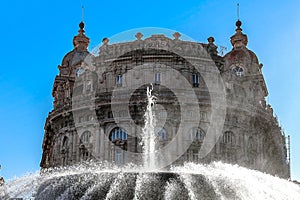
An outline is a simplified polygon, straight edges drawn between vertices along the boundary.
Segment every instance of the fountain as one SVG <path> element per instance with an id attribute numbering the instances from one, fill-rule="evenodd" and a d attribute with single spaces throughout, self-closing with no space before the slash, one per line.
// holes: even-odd
<path id="1" fill-rule="evenodd" d="M 149 172 L 145 172 L 137 166 L 128 165 L 122 168 L 117 167 L 110 164 L 100 164 L 92 163 L 64 168 L 60 168 L 48 170 L 41 175 L 38 172 L 8 181 L 5 188 L 1 188 L 0 199 L 10 199 L 8 197 L 28 199 L 79 199 L 83 200 L 102 199 L 187 199 L 243 199 L 247 200 L 256 199 L 281 199 L 296 200 L 300 199 L 300 186 L 287 180 L 286 180 L 256 171 L 233 165 L 216 162 L 207 165 L 187 163 L 183 166 L 172 167 L 169 171 Z"/>
<path id="2" fill-rule="evenodd" d="M 152 108 L 155 104 L 155 99 L 156 99 L 152 94 L 153 87 L 151 84 L 151 88 L 147 86 L 147 106 L 146 111 L 144 116 L 145 120 L 144 119 L 145 123 L 143 130 L 142 138 L 143 154 L 143 164 L 146 170 L 151 170 L 155 169 L 156 163 L 155 165 L 156 160 L 155 156 L 156 144 L 156 135 L 155 130 L 156 122 L 155 115 Z"/>
<path id="3" fill-rule="evenodd" d="M 147 91 L 147 99 L 148 103 L 145 115 L 145 125 L 143 131 L 143 158 L 144 162 L 143 166 L 138 166 L 131 164 L 122 167 L 116 166 L 111 163 L 105 163 L 89 162 L 67 167 L 63 167 L 52 169 L 44 169 L 41 173 L 37 172 L 8 181 L 4 186 L 0 186 L 0 200 L 14 199 L 61 200 L 65 199 L 72 200 L 94 200 L 104 199 L 108 200 L 119 199 L 133 199 L 137 200 L 144 199 L 161 199 L 174 200 L 189 199 L 193 200 L 204 199 L 243 199 L 247 200 L 256 199 L 300 199 L 300 187 L 295 183 L 253 170 L 248 169 L 235 165 L 226 164 L 219 162 L 214 162 L 210 164 L 204 164 L 186 163 L 182 166 L 173 166 L 168 170 L 159 170 L 155 168 L 156 159 L 155 154 L 156 149 L 155 116 L 153 111 L 153 107 L 155 103 L 155 98 L 152 94 L 152 90 L 148 86 Z"/>

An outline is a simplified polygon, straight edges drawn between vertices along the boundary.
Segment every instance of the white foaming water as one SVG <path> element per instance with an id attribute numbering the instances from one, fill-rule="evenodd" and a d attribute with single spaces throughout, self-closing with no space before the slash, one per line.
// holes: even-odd
<path id="1" fill-rule="evenodd" d="M 267 174 L 255 170 L 251 170 L 237 165 L 225 164 L 221 162 L 215 162 L 208 165 L 203 165 L 191 163 L 187 163 L 183 166 L 179 167 L 173 167 L 170 171 L 186 176 L 185 178 L 187 183 L 191 183 L 193 181 L 187 175 L 195 174 L 202 175 L 211 183 L 215 190 L 218 195 L 223 199 L 269 199 L 292 200 L 300 200 L 300 186 L 294 183 L 287 180 L 283 179 Z"/>
<path id="2" fill-rule="evenodd" d="M 57 178 L 62 181 L 70 182 L 71 186 L 61 192 L 63 193 L 55 199 L 71 199 L 69 194 L 77 190 L 76 184 L 87 184 L 86 188 L 79 199 L 92 199 L 88 196 L 97 188 L 107 188 L 107 192 L 104 195 L 103 199 L 121 199 L 123 192 L 133 192 L 132 199 L 149 199 L 159 191 L 161 192 L 160 197 L 155 199 L 179 199 L 178 195 L 185 195 L 185 199 L 203 199 L 201 180 L 205 180 L 210 186 L 215 194 L 214 198 L 228 200 L 233 199 L 250 200 L 265 199 L 296 200 L 300 200 L 300 186 L 287 180 L 272 176 L 258 171 L 252 170 L 234 165 L 226 164 L 219 162 L 215 162 L 207 165 L 187 163 L 183 166 L 172 167 L 169 172 L 141 172 L 143 167 L 137 167 L 129 166 L 122 168 L 110 165 L 100 164 L 79 165 L 75 167 L 51 169 L 41 176 L 38 172 L 11 180 L 6 181 L 5 187 L 0 188 L 0 199 L 18 198 L 33 199 L 40 185 L 48 180 Z M 65 183 L 55 182 L 46 187 L 49 192 Z M 167 173 L 179 178 L 170 178 L 164 182 L 159 175 Z M 82 175 L 79 181 L 73 183 L 69 177 L 73 175 Z M 91 185 L 88 181 L 92 181 Z"/>
<path id="3" fill-rule="evenodd" d="M 156 121 L 155 115 L 152 108 L 155 104 L 155 98 L 152 94 L 152 88 L 147 87 L 147 106 L 146 111 L 144 115 L 145 120 L 145 125 L 143 129 L 142 139 L 143 147 L 143 164 L 146 170 L 154 170 L 156 166 L 155 149 L 156 151 L 156 135 L 155 131 Z"/>
<path id="4" fill-rule="evenodd" d="M 38 186 L 38 184 L 40 177 L 39 172 L 34 172 L 36 173 L 31 173 L 18 178 L 15 178 L 6 182 L 4 186 L 0 187 L 0 199 L 6 199 L 9 197 L 21 197 L 25 199 L 29 199 L 32 197 L 33 191 L 35 191 Z"/>

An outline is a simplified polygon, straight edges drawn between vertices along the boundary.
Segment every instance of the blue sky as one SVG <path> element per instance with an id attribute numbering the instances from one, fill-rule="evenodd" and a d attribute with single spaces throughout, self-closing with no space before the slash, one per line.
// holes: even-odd
<path id="1" fill-rule="evenodd" d="M 98 45 L 104 37 L 110 37 L 120 32 L 135 28 L 146 27 L 157 27 L 173 29 L 183 33 L 201 42 L 205 42 L 209 36 L 214 36 L 218 45 L 226 46 L 230 51 L 231 47 L 229 40 L 235 29 L 237 1 L 217 1 L 213 0 L 199 1 L 160 1 L 156 0 L 148 1 L 92 1 L 22 1 L 13 0 L 2 2 L 0 15 L 1 23 L 0 37 L 1 41 L 0 88 L 1 86 L 0 101 L 0 163 L 2 167 L 0 175 L 9 178 L 38 170 L 41 156 L 41 149 L 44 123 L 48 113 L 52 108 L 52 100 L 51 91 L 54 78 L 58 71 L 57 67 L 65 54 L 73 49 L 72 40 L 73 36 L 77 34 L 78 24 L 81 19 L 81 5 L 85 4 L 85 12 L 86 34 L 91 38 L 90 49 Z M 292 175 L 294 179 L 300 180 L 300 160 L 299 156 L 300 148 L 300 86 L 299 82 L 300 78 L 300 14 L 299 10 L 300 2 L 296 0 L 291 0 L 283 5 L 283 1 L 261 1 L 257 0 L 249 1 L 239 1 L 241 7 L 240 18 L 243 23 L 243 32 L 248 35 L 248 48 L 256 53 L 260 61 L 264 64 L 263 71 L 270 95 L 267 100 L 273 107 L 286 133 L 292 136 Z"/>

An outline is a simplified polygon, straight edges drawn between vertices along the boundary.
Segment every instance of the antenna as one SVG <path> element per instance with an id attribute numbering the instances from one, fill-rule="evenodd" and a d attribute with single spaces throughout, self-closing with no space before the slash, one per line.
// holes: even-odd
<path id="1" fill-rule="evenodd" d="M 238 2 L 237 4 L 237 18 L 239 21 L 240 17 L 240 6 Z"/>
<path id="2" fill-rule="evenodd" d="M 225 46 L 221 46 L 219 47 L 220 49 L 220 55 L 223 56 L 225 51 L 227 51 L 227 47 Z"/>
<path id="3" fill-rule="evenodd" d="M 82 18 L 81 20 L 83 23 L 84 19 L 84 6 L 82 4 Z"/>

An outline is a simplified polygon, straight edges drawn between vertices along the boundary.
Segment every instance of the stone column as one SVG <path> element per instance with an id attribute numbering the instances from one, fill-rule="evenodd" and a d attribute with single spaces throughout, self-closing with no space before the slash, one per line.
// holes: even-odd
<path id="1" fill-rule="evenodd" d="M 76 130 L 72 133 L 74 134 L 73 141 L 73 158 L 75 162 L 78 162 L 79 160 L 79 151 L 78 147 L 79 149 L 78 140 L 78 134 Z"/>
<path id="2" fill-rule="evenodd" d="M 69 164 L 70 162 L 73 163 L 74 162 L 73 157 L 73 149 L 74 149 L 73 145 L 73 141 L 74 135 L 73 131 L 70 131 L 70 141 L 69 139 L 70 142 L 69 147 L 68 158 L 69 156 L 68 160 Z"/>
<path id="3" fill-rule="evenodd" d="M 219 136 L 216 136 L 215 138 L 216 142 L 215 147 L 216 147 L 216 151 L 214 152 L 216 152 L 216 156 L 214 157 L 219 158 L 220 152 L 220 140 Z"/>
<path id="4" fill-rule="evenodd" d="M 100 159 L 103 160 L 105 159 L 105 139 L 104 130 L 101 128 L 99 131 L 100 137 L 98 142 L 100 142 L 100 153 L 99 151 L 100 155 Z"/>
<path id="5" fill-rule="evenodd" d="M 177 148 L 176 147 L 176 152 L 172 152 L 173 155 L 173 153 L 177 156 L 179 156 L 179 152 L 182 152 L 182 147 L 181 142 L 187 142 L 182 140 L 184 140 L 183 135 L 183 134 L 187 134 L 186 133 L 182 133 L 181 138 L 180 138 L 176 140 L 176 144 Z M 176 132 L 176 127 L 171 124 L 170 129 L 175 135 Z M 181 130 L 184 131 L 186 130 Z"/>
<path id="6" fill-rule="evenodd" d="M 57 164 L 62 165 L 62 160 L 61 149 L 62 139 L 62 135 L 60 135 L 58 145 L 58 153 Z"/>
<path id="7" fill-rule="evenodd" d="M 100 131 L 101 130 L 97 129 L 95 131 L 95 154 L 97 158 L 99 157 L 100 149 Z"/>
<path id="8" fill-rule="evenodd" d="M 103 150 L 104 155 L 104 159 L 110 162 L 111 161 L 110 156 L 111 148 L 110 141 L 106 138 L 103 140 L 105 141 L 104 144 L 104 152 Z"/>

